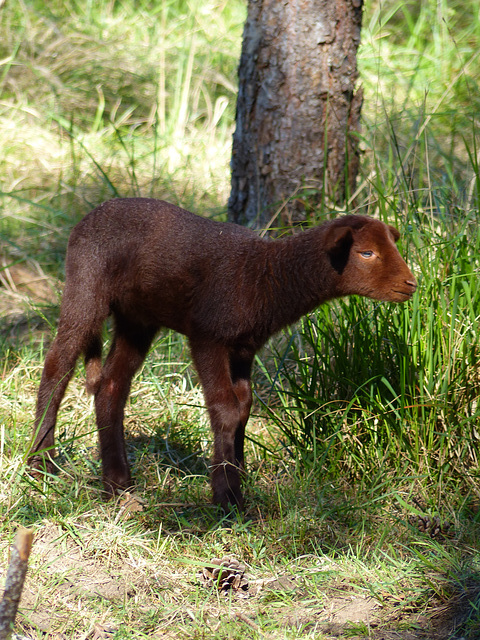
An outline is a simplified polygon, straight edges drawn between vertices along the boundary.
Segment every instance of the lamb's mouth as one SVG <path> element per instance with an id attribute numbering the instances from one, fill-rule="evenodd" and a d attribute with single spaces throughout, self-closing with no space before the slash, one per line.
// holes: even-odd
<path id="1" fill-rule="evenodd" d="M 414 290 L 407 291 L 399 290 L 392 290 L 395 294 L 403 296 L 405 299 L 409 299 L 413 296 Z"/>

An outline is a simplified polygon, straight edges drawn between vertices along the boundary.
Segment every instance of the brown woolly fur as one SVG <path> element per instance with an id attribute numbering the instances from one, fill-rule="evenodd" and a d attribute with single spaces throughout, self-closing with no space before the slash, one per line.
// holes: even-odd
<path id="1" fill-rule="evenodd" d="M 407 301 L 416 289 L 415 279 L 397 250 L 398 230 L 366 216 L 346 216 L 281 240 L 262 239 L 252 231 L 236 225 L 211 221 L 159 200 L 136 198 L 108 201 L 89 213 L 71 232 L 66 259 L 66 281 L 57 336 L 48 352 L 38 395 L 35 434 L 30 462 L 33 469 L 50 468 L 54 445 L 54 430 L 58 409 L 80 353 L 85 356 L 88 388 L 94 394 L 105 490 L 111 495 L 132 485 L 124 444 L 123 414 L 133 375 L 139 369 L 159 328 L 167 327 L 187 335 L 203 389 L 214 435 L 212 474 L 213 499 L 226 510 L 230 504 L 242 509 L 241 475 L 244 468 L 244 434 L 252 401 L 250 377 L 254 355 L 271 335 L 328 300 L 353 293 L 384 301 Z M 101 328 L 109 314 L 115 321 L 113 344 L 102 368 L 101 358 Z"/>

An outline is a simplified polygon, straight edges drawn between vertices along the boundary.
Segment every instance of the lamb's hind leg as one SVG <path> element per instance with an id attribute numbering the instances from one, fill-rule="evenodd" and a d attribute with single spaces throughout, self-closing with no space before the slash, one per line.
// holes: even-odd
<path id="1" fill-rule="evenodd" d="M 102 304 L 100 293 L 92 286 L 87 286 L 85 282 L 68 281 L 68 277 L 62 301 L 60 317 L 57 335 L 47 354 L 38 393 L 34 431 L 29 456 L 29 464 L 33 471 L 40 470 L 53 471 L 54 433 L 58 410 L 68 384 L 73 374 L 76 362 L 81 353 L 97 352 L 101 347 L 99 336 L 103 322 L 108 314 L 108 305 Z"/>
<path id="2" fill-rule="evenodd" d="M 73 329 L 65 323 L 61 323 L 56 337 L 47 354 L 37 397 L 36 415 L 33 438 L 33 442 L 30 448 L 29 466 L 34 471 L 44 470 L 51 473 L 53 469 L 55 423 L 59 407 L 65 393 L 68 384 L 73 374 L 76 362 L 91 340 L 95 342 L 97 338 L 89 339 L 86 331 L 83 331 L 77 327 Z"/>
<path id="3" fill-rule="evenodd" d="M 117 317 L 114 340 L 101 374 L 100 378 L 96 385 L 95 405 L 102 463 L 104 488 L 108 496 L 113 496 L 118 491 L 128 489 L 132 484 L 129 466 L 126 453 L 123 427 L 124 409 L 130 389 L 132 378 L 144 360 L 155 334 L 155 329 L 132 325 L 125 320 Z"/>
<path id="4" fill-rule="evenodd" d="M 69 381 L 72 376 L 76 361 L 80 352 L 78 348 L 71 349 L 69 354 L 64 348 L 64 341 L 60 333 L 53 343 L 47 355 L 38 392 L 35 423 L 32 443 L 30 449 L 29 466 L 34 472 L 44 470 L 51 473 L 53 469 L 54 445 L 54 434 L 57 412 Z"/>

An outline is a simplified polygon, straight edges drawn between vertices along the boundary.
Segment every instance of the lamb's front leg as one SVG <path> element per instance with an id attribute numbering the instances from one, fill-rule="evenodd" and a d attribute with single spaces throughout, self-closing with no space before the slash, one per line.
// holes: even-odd
<path id="1" fill-rule="evenodd" d="M 214 502 L 220 504 L 225 511 L 229 511 L 229 505 L 243 509 L 243 496 L 241 490 L 241 469 L 238 464 L 237 457 L 239 447 L 238 442 L 239 437 L 243 440 L 243 432 L 245 425 L 245 406 L 237 397 L 231 375 L 229 351 L 225 346 L 212 343 L 203 343 L 191 341 L 192 356 L 200 378 L 210 419 L 214 437 L 214 450 L 211 468 L 211 479 Z"/>
<path id="2" fill-rule="evenodd" d="M 244 472 L 244 444 L 245 428 L 249 418 L 252 402 L 251 375 L 251 370 L 255 351 L 242 347 L 231 351 L 230 358 L 230 371 L 234 392 L 239 403 L 240 422 L 235 435 L 235 455 L 237 466 Z"/>

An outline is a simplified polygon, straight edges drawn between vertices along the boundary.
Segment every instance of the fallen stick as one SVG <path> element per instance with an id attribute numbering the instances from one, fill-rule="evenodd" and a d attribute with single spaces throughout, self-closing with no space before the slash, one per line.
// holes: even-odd
<path id="1" fill-rule="evenodd" d="M 9 640 L 12 632 L 28 566 L 28 562 L 33 540 L 33 530 L 21 527 L 17 532 L 14 544 L 11 550 L 11 555 L 7 573 L 3 597 L 0 603 L 0 640 Z"/>

